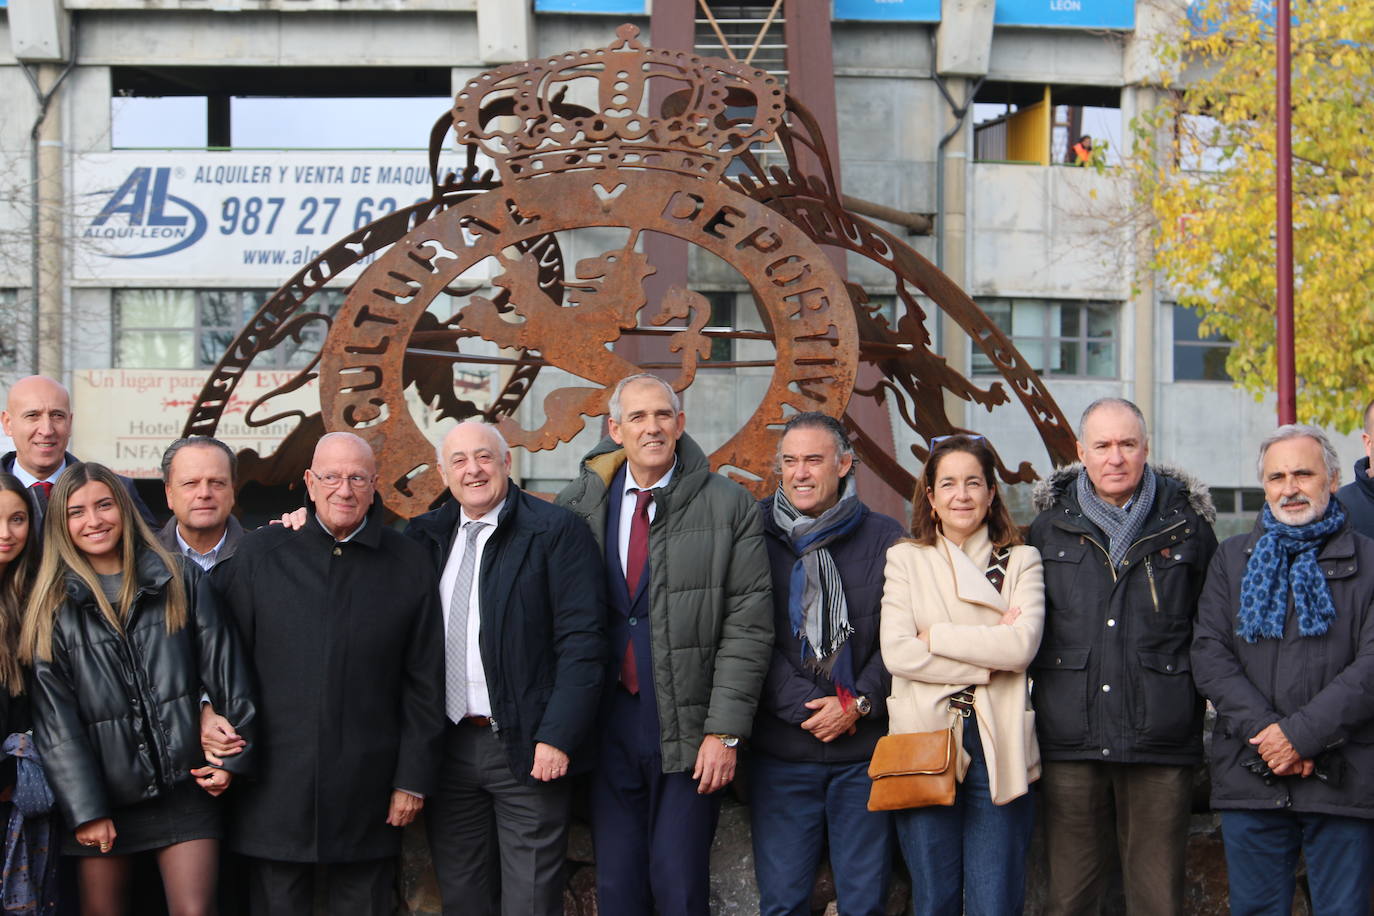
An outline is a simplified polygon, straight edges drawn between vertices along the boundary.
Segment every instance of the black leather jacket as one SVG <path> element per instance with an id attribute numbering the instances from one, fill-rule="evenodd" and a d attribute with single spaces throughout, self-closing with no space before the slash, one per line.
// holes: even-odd
<path id="1" fill-rule="evenodd" d="M 1075 484 L 1079 464 L 1058 470 L 1035 490 L 1036 508 L 1042 510 L 1032 523 L 1028 542 L 1041 551 L 1045 573 L 1046 618 L 1041 647 L 1031 669 L 1039 746 L 1043 759 L 1184 765 L 1200 763 L 1203 703 L 1192 680 L 1189 654 L 1199 595 L 1217 542 L 1211 526 L 1215 513 L 1206 487 L 1175 470 L 1151 465 L 1158 478 L 1154 506 L 1116 575 L 1109 567 L 1106 535 L 1080 511 Z"/>
<path id="2" fill-rule="evenodd" d="M 50 659 L 37 659 L 30 677 L 35 737 L 60 808 L 70 827 L 108 816 L 117 808 L 155 797 L 190 777 L 189 769 L 205 765 L 201 749 L 199 720 L 202 689 L 248 742 L 242 754 L 225 758 L 225 768 L 239 775 L 252 768 L 256 719 L 253 680 L 232 623 L 222 613 L 200 568 L 177 558 L 188 598 L 188 624 L 176 633 L 167 634 L 164 611 L 165 591 L 171 575 L 152 551 L 141 550 L 134 561 L 139 588 L 123 636 L 106 622 L 90 589 L 78 578 L 68 575 L 67 600 L 57 612 Z"/>

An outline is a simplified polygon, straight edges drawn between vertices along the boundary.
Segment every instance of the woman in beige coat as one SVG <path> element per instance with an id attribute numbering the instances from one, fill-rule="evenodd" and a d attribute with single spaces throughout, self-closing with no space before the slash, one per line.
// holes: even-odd
<path id="1" fill-rule="evenodd" d="M 914 911 L 922 916 L 1003 916 L 1023 911 L 1025 863 L 1033 822 L 1033 801 L 1028 788 L 1041 772 L 1025 671 L 1037 651 L 1045 618 L 1041 559 L 1034 547 L 1024 546 L 995 484 L 993 452 L 981 437 L 960 435 L 936 439 L 913 500 L 912 538 L 889 548 L 881 620 L 882 655 L 894 681 L 888 705 L 891 733 L 933 731 L 954 726 L 960 748 L 954 806 L 917 808 L 894 812 L 901 847 L 913 880 Z"/>

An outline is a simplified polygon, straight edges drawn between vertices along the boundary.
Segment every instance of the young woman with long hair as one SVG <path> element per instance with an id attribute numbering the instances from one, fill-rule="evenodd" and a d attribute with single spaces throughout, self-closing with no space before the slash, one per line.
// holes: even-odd
<path id="1" fill-rule="evenodd" d="M 0 739 L 16 731 L 25 731 L 29 728 L 27 704 L 23 702 L 24 677 L 19 658 L 19 637 L 24 610 L 38 565 L 39 526 L 35 520 L 37 514 L 33 495 L 11 474 L 0 471 Z"/>
<path id="2" fill-rule="evenodd" d="M 995 483 L 993 451 L 980 436 L 957 435 L 935 440 L 913 499 L 912 537 L 888 550 L 880 633 L 882 656 L 894 680 L 888 707 L 891 734 L 936 731 L 954 726 L 959 753 L 954 804 L 895 811 L 894 818 L 901 848 L 912 877 L 915 911 L 925 916 L 1007 916 L 1023 912 L 1026 861 L 1034 811 L 1029 789 L 1041 772 L 1025 673 L 1038 648 L 1044 621 L 1043 574 L 1039 552 L 1024 544 Z"/>
<path id="3" fill-rule="evenodd" d="M 28 699 L 24 692 L 24 671 L 19 659 L 21 621 L 39 563 L 40 529 L 36 496 L 10 473 L 0 472 L 0 740 L 4 749 L 0 769 L 0 823 L 11 828 L 6 830 L 2 895 L 6 905 L 37 913 L 50 913 L 57 903 L 56 850 L 50 849 L 53 824 L 38 802 L 42 791 L 16 801 L 20 765 L 26 767 L 26 779 L 32 778 L 34 789 L 44 785 L 30 732 L 32 725 Z"/>
<path id="4" fill-rule="evenodd" d="M 167 553 L 147 528 L 118 477 L 102 465 L 76 463 L 65 471 L 51 493 L 44 531 L 45 549 L 20 636 L 20 660 L 32 666 L 32 696 L 35 736 L 61 811 L 71 829 L 64 837 L 63 853 L 81 857 L 78 870 L 83 915 L 124 914 L 132 853 L 155 850 L 171 916 L 213 913 L 220 827 L 216 796 L 252 764 L 255 706 L 250 674 L 231 622 L 221 613 L 199 568 Z M 208 766 L 201 751 L 199 725 L 202 690 L 248 742 L 243 752 L 217 767 Z"/>

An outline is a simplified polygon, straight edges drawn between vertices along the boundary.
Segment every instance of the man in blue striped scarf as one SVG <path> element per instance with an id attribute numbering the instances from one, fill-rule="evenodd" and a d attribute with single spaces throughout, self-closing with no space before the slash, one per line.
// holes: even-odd
<path id="1" fill-rule="evenodd" d="M 840 913 L 882 914 L 891 854 L 889 815 L 866 810 L 870 784 L 867 768 L 875 742 L 888 730 L 885 701 L 891 685 L 879 651 L 879 622 L 886 549 L 904 533 L 897 520 L 870 511 L 857 497 L 853 451 L 842 424 L 825 414 L 805 413 L 793 417 L 784 429 L 777 458 L 781 482 L 776 494 L 760 502 L 773 587 L 775 645 L 752 733 L 750 795 L 756 873 L 763 916 L 809 912 L 811 892 L 827 835 Z"/>
<path id="2" fill-rule="evenodd" d="M 1339 482 L 1338 456 L 1322 431 L 1309 426 L 1285 425 L 1260 444 L 1259 471 L 1267 502 L 1253 531 L 1225 540 L 1214 558 L 1199 605 L 1191 665 L 1199 689 L 1214 705 L 1218 714 L 1210 748 L 1212 809 L 1220 811 L 1228 870 L 1229 900 L 1232 913 L 1291 913 L 1299 854 L 1304 858 L 1314 914 L 1369 914 L 1374 871 L 1374 672 L 1374 542 L 1351 529 L 1344 506 L 1333 497 Z"/>

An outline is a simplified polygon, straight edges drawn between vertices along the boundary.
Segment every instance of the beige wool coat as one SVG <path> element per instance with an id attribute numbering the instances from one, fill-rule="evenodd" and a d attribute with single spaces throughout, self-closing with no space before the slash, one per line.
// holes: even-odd
<path id="1" fill-rule="evenodd" d="M 891 734 L 947 729 L 954 715 L 947 709 L 947 698 L 968 686 L 976 686 L 974 707 L 990 778 L 990 793 L 995 804 L 1004 804 L 1026 793 L 1041 771 L 1025 672 L 1039 648 L 1044 622 L 1043 571 L 1039 552 L 1031 546 L 1012 547 L 1003 593 L 996 591 L 985 575 L 992 547 L 985 525 L 958 547 L 942 535 L 933 547 L 901 542 L 888 549 L 880 631 L 883 658 L 894 682 L 888 704 Z M 960 750 L 957 774 L 961 782 L 970 762 L 962 747 L 962 717 L 956 720 L 956 743 Z M 1010 607 L 1020 607 L 1020 616 L 1010 626 L 999 622 Z M 929 644 L 917 637 L 927 633 Z"/>

